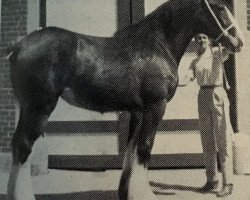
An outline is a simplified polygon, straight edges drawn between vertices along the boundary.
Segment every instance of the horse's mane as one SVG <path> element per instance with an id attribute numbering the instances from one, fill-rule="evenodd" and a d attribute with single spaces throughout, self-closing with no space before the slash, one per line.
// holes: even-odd
<path id="1" fill-rule="evenodd" d="M 149 35 L 151 33 L 158 29 L 159 30 L 163 24 L 164 22 L 164 28 L 170 28 L 171 24 L 173 21 L 173 15 L 177 14 L 177 9 L 190 7 L 190 5 L 194 2 L 198 3 L 197 2 L 200 0 L 169 0 L 155 9 L 152 13 L 149 14 L 143 19 L 139 22 L 133 25 L 117 31 L 114 35 L 115 36 L 127 37 L 133 35 L 138 35 L 141 37 L 145 34 Z M 187 12 L 189 11 L 184 11 Z"/>
<path id="2" fill-rule="evenodd" d="M 169 0 L 161 5 L 139 22 L 133 25 L 117 31 L 114 35 L 115 36 L 128 37 L 126 36 L 133 35 L 138 35 L 143 36 L 143 32 L 144 33 L 148 35 L 149 34 L 156 30 L 154 29 L 159 29 L 159 27 L 163 22 L 166 29 L 170 29 L 171 31 L 171 23 L 173 23 L 173 16 L 177 13 L 181 12 L 186 15 L 187 14 L 194 15 L 192 14 L 196 11 L 191 9 L 195 9 L 197 4 L 201 3 L 201 0 Z M 208 0 L 209 3 L 214 4 L 221 5 L 225 5 L 231 10 L 232 10 L 231 5 L 230 7 L 229 3 L 224 0 Z M 180 23 L 182 19 L 179 19 Z"/>
<path id="3" fill-rule="evenodd" d="M 204 0 L 169 0 L 161 5 L 139 22 L 138 23 L 123 29 L 117 31 L 114 35 L 115 41 L 119 41 L 117 46 L 126 48 L 141 49 L 154 49 L 159 47 L 164 49 L 165 51 L 169 51 L 168 55 L 175 55 L 176 61 L 180 62 L 179 61 L 182 56 L 192 37 L 199 32 L 201 27 L 197 22 L 200 16 L 199 15 L 206 7 Z M 210 4 L 217 7 L 224 4 L 222 1 L 216 3 L 215 0 L 208 0 Z"/>

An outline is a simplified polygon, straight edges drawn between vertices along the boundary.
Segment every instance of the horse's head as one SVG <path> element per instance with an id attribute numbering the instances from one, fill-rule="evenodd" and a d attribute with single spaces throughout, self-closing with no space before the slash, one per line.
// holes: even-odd
<path id="1" fill-rule="evenodd" d="M 237 52 L 241 50 L 241 48 L 243 45 L 243 35 L 236 21 L 233 16 L 229 10 L 221 1 L 217 2 L 214 0 L 201 0 L 201 9 L 197 17 L 198 17 L 198 22 L 200 23 L 198 26 L 200 30 L 197 31 L 202 32 L 206 34 L 215 40 L 215 42 L 219 42 L 228 49 L 233 52 Z"/>

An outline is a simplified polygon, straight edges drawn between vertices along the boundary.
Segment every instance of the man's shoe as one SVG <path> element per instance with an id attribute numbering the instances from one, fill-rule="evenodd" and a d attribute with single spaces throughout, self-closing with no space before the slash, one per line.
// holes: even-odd
<path id="1" fill-rule="evenodd" d="M 219 181 L 214 181 L 212 182 L 207 182 L 203 187 L 198 190 L 199 192 L 204 193 L 214 192 L 218 187 Z"/>
<path id="2" fill-rule="evenodd" d="M 225 184 L 227 185 L 223 185 L 222 190 L 220 191 L 215 195 L 218 197 L 224 197 L 232 194 L 233 190 L 233 184 Z"/>

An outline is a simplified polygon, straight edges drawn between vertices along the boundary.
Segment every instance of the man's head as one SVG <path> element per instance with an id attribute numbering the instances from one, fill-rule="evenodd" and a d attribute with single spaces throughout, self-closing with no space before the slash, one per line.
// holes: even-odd
<path id="1" fill-rule="evenodd" d="M 203 34 L 198 34 L 195 38 L 195 40 L 197 44 L 198 49 L 198 53 L 202 53 L 209 47 L 210 49 L 211 45 L 211 42 L 207 35 Z"/>

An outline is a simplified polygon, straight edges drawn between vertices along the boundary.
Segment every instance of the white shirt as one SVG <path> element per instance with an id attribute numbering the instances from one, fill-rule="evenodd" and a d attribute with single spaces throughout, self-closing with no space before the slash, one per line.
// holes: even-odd
<path id="1" fill-rule="evenodd" d="M 223 63 L 228 57 L 228 53 L 224 51 L 220 51 L 219 48 L 214 48 L 210 49 L 210 48 L 193 60 L 189 68 L 189 71 L 187 75 L 192 80 L 196 78 L 197 78 L 197 83 L 201 86 L 206 86 L 223 85 Z"/>

